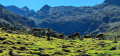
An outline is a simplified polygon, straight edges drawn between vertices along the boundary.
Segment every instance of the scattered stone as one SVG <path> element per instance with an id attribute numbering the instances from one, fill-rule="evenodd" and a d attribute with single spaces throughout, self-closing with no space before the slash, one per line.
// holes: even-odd
<path id="1" fill-rule="evenodd" d="M 16 37 L 19 38 L 20 38 L 20 36 Z"/>
<path id="2" fill-rule="evenodd" d="M 97 44 L 93 44 L 91 45 L 95 45 Z"/>
<path id="3" fill-rule="evenodd" d="M 9 41 L 7 42 L 11 45 L 16 44 L 12 42 L 13 41 Z"/>
<path id="4" fill-rule="evenodd" d="M 19 54 L 18 53 L 14 53 L 12 49 L 9 50 L 9 55 L 12 56 L 18 56 Z"/>
<path id="5" fill-rule="evenodd" d="M 61 52 L 57 52 L 53 53 L 56 54 L 63 55 Z"/>
<path id="6" fill-rule="evenodd" d="M 30 42 L 28 43 L 24 44 L 26 45 L 33 45 L 35 43 Z"/>
<path id="7" fill-rule="evenodd" d="M 77 52 L 83 52 L 81 50 L 77 50 Z"/>
<path id="8" fill-rule="evenodd" d="M 51 56 L 48 54 L 42 54 L 39 56 Z"/>
<path id="9" fill-rule="evenodd" d="M 89 49 L 92 50 L 94 50 L 94 48 Z"/>
<path id="10" fill-rule="evenodd" d="M 37 54 L 41 56 L 41 53 L 39 52 L 35 52 L 29 51 L 30 54 Z"/>
<path id="11" fill-rule="evenodd" d="M 73 47 L 69 45 L 68 45 L 67 47 Z"/>
<path id="12" fill-rule="evenodd" d="M 115 42 L 111 42 L 114 43 L 118 43 L 118 41 L 113 41 Z"/>
<path id="13" fill-rule="evenodd" d="M 14 33 L 12 31 L 8 30 L 7 33 Z"/>
<path id="14" fill-rule="evenodd" d="M 17 48 L 18 47 L 13 47 L 15 46 L 11 47 L 16 50 Z"/>
<path id="15" fill-rule="evenodd" d="M 19 51 L 20 50 L 27 50 L 26 47 L 20 47 Z"/>
<path id="16" fill-rule="evenodd" d="M 100 45 L 105 45 L 105 43 L 100 43 Z"/>
<path id="17" fill-rule="evenodd" d="M 113 47 L 109 50 L 116 50 L 116 47 Z"/>
<path id="18" fill-rule="evenodd" d="M 0 37 L 1 42 L 2 41 L 7 39 L 5 38 Z"/>
<path id="19" fill-rule="evenodd" d="M 2 43 L 4 44 L 9 44 L 9 43 L 5 41 L 5 42 Z"/>
<path id="20" fill-rule="evenodd" d="M 28 36 L 27 36 L 25 37 L 30 37 Z"/>
<path id="21" fill-rule="evenodd" d="M 17 44 L 21 44 L 21 42 L 17 42 Z"/>
<path id="22" fill-rule="evenodd" d="M 82 45 L 78 46 L 81 47 L 82 47 Z"/>
<path id="23" fill-rule="evenodd" d="M 4 50 L 0 49 L 0 53 L 4 52 L 2 51 Z"/>
<path id="24" fill-rule="evenodd" d="M 47 48 L 50 50 L 55 49 L 53 48 Z"/>
<path id="25" fill-rule="evenodd" d="M 43 38 L 45 38 L 44 36 Z"/>
<path id="26" fill-rule="evenodd" d="M 39 48 L 38 50 L 45 50 L 43 48 Z"/>
<path id="27" fill-rule="evenodd" d="M 109 53 L 108 56 L 111 56 Z"/>
<path id="28" fill-rule="evenodd" d="M 5 34 L 5 36 L 10 36 L 7 34 Z"/>
<path id="29" fill-rule="evenodd" d="M 41 56 L 41 53 L 38 53 L 39 56 Z"/>
<path id="30" fill-rule="evenodd" d="M 94 54 L 99 54 L 97 53 L 96 53 Z"/>
<path id="31" fill-rule="evenodd" d="M 63 45 L 62 48 L 67 48 L 67 46 L 65 45 Z"/>
<path id="32" fill-rule="evenodd" d="M 102 50 L 106 50 L 108 49 L 104 49 Z"/>
<path id="33" fill-rule="evenodd" d="M 66 52 L 70 52 L 70 50 L 66 49 L 61 49 Z"/>
<path id="34" fill-rule="evenodd" d="M 5 46 L 0 46 L 0 48 L 3 48 Z"/>
<path id="35" fill-rule="evenodd" d="M 69 43 L 72 45 L 73 45 L 73 43 Z"/>

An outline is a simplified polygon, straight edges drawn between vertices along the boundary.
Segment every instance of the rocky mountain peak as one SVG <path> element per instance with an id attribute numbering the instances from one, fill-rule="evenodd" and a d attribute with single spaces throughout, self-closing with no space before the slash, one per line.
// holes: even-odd
<path id="1" fill-rule="evenodd" d="M 20 8 L 25 11 L 30 11 L 28 7 L 26 6 L 22 7 L 24 8 Z"/>
<path id="2" fill-rule="evenodd" d="M 32 9 L 31 12 L 34 13 L 36 12 Z"/>
<path id="3" fill-rule="evenodd" d="M 106 0 L 103 2 L 108 4 L 120 6 L 120 0 Z"/>
<path id="4" fill-rule="evenodd" d="M 49 11 L 51 7 L 52 6 L 46 5 L 45 5 L 39 10 L 45 11 Z"/>

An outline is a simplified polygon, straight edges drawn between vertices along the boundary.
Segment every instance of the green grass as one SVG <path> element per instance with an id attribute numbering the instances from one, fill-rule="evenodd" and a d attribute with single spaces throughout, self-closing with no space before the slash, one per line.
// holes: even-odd
<path id="1" fill-rule="evenodd" d="M 120 54 L 120 41 L 117 42 L 119 43 L 113 43 L 113 41 L 105 40 L 99 40 L 88 38 L 90 39 L 85 39 L 82 41 L 81 41 L 78 39 L 70 41 L 70 40 L 57 39 L 57 38 L 52 37 L 50 38 L 54 40 L 49 41 L 46 39 L 48 38 L 44 36 L 40 38 L 35 36 L 30 35 L 18 34 L 13 34 L 7 33 L 0 31 L 0 38 L 5 38 L 5 40 L 0 40 L 0 50 L 4 51 L 0 53 L 0 56 L 4 55 L 9 56 L 9 49 L 12 49 L 14 53 L 17 53 L 18 55 L 33 56 L 39 56 L 40 52 L 43 55 L 58 56 L 77 56 L 77 55 L 79 56 L 84 55 L 99 56 L 104 56 L 102 55 L 106 56 L 110 55 L 115 56 L 119 56 Z M 111 48 L 115 46 L 116 45 L 117 45 L 116 50 L 110 50 Z M 24 49 L 20 48 L 23 47 L 24 47 Z M 44 37 L 46 38 L 43 38 Z"/>

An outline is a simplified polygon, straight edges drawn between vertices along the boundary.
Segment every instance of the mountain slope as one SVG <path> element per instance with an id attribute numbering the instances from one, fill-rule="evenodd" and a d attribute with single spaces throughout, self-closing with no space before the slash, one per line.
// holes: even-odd
<path id="1" fill-rule="evenodd" d="M 92 34 L 90 33 L 96 34 L 101 32 L 105 32 L 104 33 L 112 31 L 112 30 L 107 30 L 113 28 L 113 30 L 114 32 L 114 28 L 118 27 L 119 29 L 118 25 L 113 27 L 108 24 L 116 23 L 120 21 L 120 16 L 119 18 L 120 13 L 119 11 L 120 9 L 119 0 L 106 0 L 101 4 L 100 4 L 93 6 L 89 7 L 91 6 L 76 7 L 72 6 L 62 6 L 52 7 L 48 5 L 43 6 L 42 8 L 35 13 L 26 14 L 28 15 L 26 17 L 33 19 L 34 19 L 34 20 L 38 27 L 43 28 L 50 28 L 54 30 L 59 32 L 60 33 L 65 32 L 66 35 L 70 35 L 72 33 L 79 32 L 82 34 L 80 35 Z M 23 10 L 25 10 L 29 11 L 30 10 L 26 7 L 24 7 Z"/>
<path id="2" fill-rule="evenodd" d="M 34 21 L 22 16 L 20 16 L 7 10 L 6 10 L 4 6 L 0 5 L 0 19 L 6 21 L 7 22 L 12 26 L 21 27 L 19 28 L 30 27 L 36 27 L 35 23 L 34 22 Z"/>
<path id="3" fill-rule="evenodd" d="M 120 8 L 119 3 L 120 1 L 118 0 L 105 0 L 102 4 L 96 5 L 91 7 L 87 6 L 80 7 L 66 6 L 51 7 L 47 5 L 46 7 L 46 4 L 43 8 L 36 12 L 37 13 L 32 16 L 32 17 L 37 19 L 35 19 L 37 23 L 37 24 L 39 27 L 52 28 L 52 29 L 61 33 L 64 32 L 68 35 L 72 33 L 79 32 L 82 34 L 80 35 L 85 35 L 89 33 L 93 33 L 96 34 L 100 32 L 105 32 L 107 31 L 103 31 L 112 27 L 110 27 L 106 28 L 108 26 L 104 26 L 110 23 L 119 22 L 120 20 L 120 16 L 119 18 L 120 12 L 119 13 Z M 104 28 L 101 27 L 106 27 Z M 105 29 L 103 30 L 101 29 Z"/>

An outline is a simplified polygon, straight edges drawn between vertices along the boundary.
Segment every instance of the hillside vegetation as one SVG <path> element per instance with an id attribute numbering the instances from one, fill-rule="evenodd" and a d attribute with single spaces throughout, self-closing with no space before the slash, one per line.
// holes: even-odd
<path id="1" fill-rule="evenodd" d="M 120 12 L 119 13 L 120 8 L 120 4 L 119 6 L 120 1 L 118 0 L 105 0 L 103 3 L 95 5 L 96 6 L 84 6 L 80 7 L 68 6 L 60 6 L 52 7 L 48 5 L 44 5 L 41 9 L 36 12 L 28 14 L 29 15 L 24 15 L 27 17 L 34 20 L 36 24 L 39 28 L 50 28 L 60 33 L 65 32 L 66 35 L 70 35 L 72 33 L 80 32 L 82 36 L 83 35 L 90 34 L 90 33 L 95 34 L 99 34 L 97 33 L 103 32 L 105 33 L 110 31 L 114 31 L 114 27 L 111 27 L 115 25 L 109 26 L 109 24 L 113 23 L 116 23 L 120 21 L 120 16 L 119 18 Z M 20 10 L 22 9 L 14 6 L 8 6 L 5 8 L 12 12 L 16 13 L 16 12 Z M 16 14 L 22 15 L 20 13 L 23 13 L 21 12 L 19 13 Z M 116 28 L 116 29 L 120 27 L 116 26 L 115 26 Z M 17 10 L 15 10 L 11 8 L 15 8 Z M 110 29 L 113 28 L 112 30 L 107 30 Z"/>
<path id="2" fill-rule="evenodd" d="M 30 27 L 36 27 L 36 25 L 34 21 L 23 16 L 18 15 L 7 10 L 7 8 L 6 10 L 4 6 L 0 4 L 0 21 L 1 27 L 6 27 L 5 28 L 12 26 L 13 27 L 23 28 Z M 2 25 L 3 25 L 4 26 L 2 26 Z"/>
<path id="3" fill-rule="evenodd" d="M 95 5 L 96 6 L 84 6 L 80 7 L 68 6 L 60 6 L 52 7 L 48 5 L 44 5 L 41 9 L 36 12 L 33 12 L 33 10 L 30 11 L 26 6 L 22 8 L 22 9 L 15 6 L 6 6 L 5 8 L 12 12 L 16 13 L 17 14 L 21 15 L 21 14 L 30 19 L 33 19 L 38 27 L 41 28 L 50 28 L 60 33 L 65 32 L 66 35 L 70 35 L 72 33 L 80 32 L 82 36 L 83 35 L 92 34 L 97 34 L 102 32 L 103 33 L 107 33 L 109 32 L 118 30 L 119 28 L 118 24 L 120 25 L 119 23 L 120 19 L 120 10 L 119 12 L 120 8 L 120 0 L 105 0 L 103 3 Z M 116 24 L 117 22 L 117 26 Z"/>
<path id="4" fill-rule="evenodd" d="M 120 41 L 114 42 L 115 41 L 104 40 L 100 40 L 89 38 L 85 38 L 82 40 L 77 39 L 75 40 L 69 39 L 71 40 L 64 39 L 60 39 L 52 37 L 50 41 L 48 41 L 46 36 L 38 37 L 28 34 L 25 35 L 24 33 L 20 34 L 7 33 L 3 31 L 0 30 L 0 56 L 4 55 L 8 56 L 12 55 L 10 54 L 11 52 L 13 56 L 14 55 L 21 55 L 28 56 L 26 55 L 31 56 L 79 56 L 83 55 L 88 56 L 86 55 L 91 56 L 111 56 L 109 55 L 114 56 L 119 56 L 120 54 Z"/>

